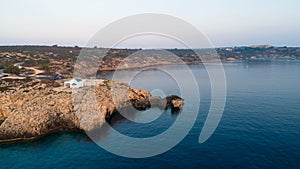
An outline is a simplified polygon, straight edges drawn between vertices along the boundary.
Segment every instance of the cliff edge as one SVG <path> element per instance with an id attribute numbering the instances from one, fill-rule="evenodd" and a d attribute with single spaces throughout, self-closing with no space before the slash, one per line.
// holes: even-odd
<path id="1" fill-rule="evenodd" d="M 15 88 L 12 90 L 7 90 L 0 93 L 0 142 L 5 142 L 27 140 L 34 139 L 55 131 L 63 129 L 68 130 L 93 130 L 99 127 L 104 123 L 106 119 L 110 117 L 121 108 L 130 106 L 138 110 L 144 110 L 153 106 L 157 106 L 163 108 L 181 109 L 183 105 L 183 99 L 174 95 L 169 96 L 163 99 L 158 96 L 152 96 L 146 89 L 134 89 L 125 83 L 107 80 L 96 86 L 80 89 L 66 90 L 55 90 L 55 88 L 51 87 L 31 81 L 29 86 Z M 91 107 L 96 107 L 98 111 L 90 111 Z M 88 104 L 91 98 L 95 103 Z"/>

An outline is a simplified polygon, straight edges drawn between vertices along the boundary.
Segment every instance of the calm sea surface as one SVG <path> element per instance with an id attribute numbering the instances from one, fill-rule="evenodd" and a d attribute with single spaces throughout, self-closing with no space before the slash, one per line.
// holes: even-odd
<path id="1" fill-rule="evenodd" d="M 141 168 L 145 169 L 152 168 L 230 168 L 300 168 L 300 62 L 294 61 L 245 61 L 243 62 L 232 62 L 224 63 L 227 82 L 227 99 L 224 113 L 218 127 L 209 140 L 202 144 L 198 143 L 199 134 L 203 126 L 209 109 L 211 93 L 209 78 L 205 69 L 202 65 L 194 65 L 190 66 L 198 82 L 201 97 L 199 114 L 193 127 L 187 136 L 176 146 L 167 152 L 153 157 L 141 159 L 134 159 L 122 157 L 112 154 L 99 147 L 88 138 L 84 133 L 64 132 L 53 134 L 32 142 L 0 145 L 0 168 L 121 168 Z M 180 114 L 175 116 L 169 109 L 157 119 L 150 123 L 142 124 L 119 118 L 112 119 L 113 127 L 121 133 L 134 137 L 149 137 L 154 136 L 168 129 Z M 159 88 L 166 94 L 180 94 L 174 79 L 161 71 L 153 69 L 139 73 L 130 84 L 135 87 L 145 88 L 155 93 L 161 94 Z M 182 66 L 172 66 L 159 67 L 167 70 L 175 69 L 180 72 Z M 141 120 L 150 117 L 143 113 L 139 113 L 134 119 Z M 112 77 L 111 73 L 99 75 L 108 79 Z M 109 130 L 102 138 L 110 140 Z M 122 76 L 126 77 L 132 71 L 127 69 Z M 186 107 L 182 113 L 187 113 Z"/>

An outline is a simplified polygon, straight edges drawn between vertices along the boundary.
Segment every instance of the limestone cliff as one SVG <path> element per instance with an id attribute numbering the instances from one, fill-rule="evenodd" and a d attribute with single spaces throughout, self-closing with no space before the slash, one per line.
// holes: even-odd
<path id="1" fill-rule="evenodd" d="M 134 89 L 125 83 L 106 80 L 104 83 L 97 86 L 73 90 L 73 95 L 71 90 L 56 90 L 52 87 L 47 87 L 34 82 L 31 87 L 18 88 L 15 90 L 8 90 L 0 93 L 0 142 L 23 140 L 32 139 L 60 129 L 92 130 L 102 125 L 105 121 L 109 117 L 120 108 L 124 107 L 131 106 L 138 110 L 144 110 L 152 106 L 158 106 L 162 108 L 172 107 L 173 108 L 182 108 L 183 103 L 183 99 L 173 95 L 163 99 L 157 96 L 152 97 L 150 93 L 144 89 Z M 89 104 L 90 98 L 96 102 L 93 105 Z M 98 111 L 90 111 L 91 107 L 96 107 Z"/>

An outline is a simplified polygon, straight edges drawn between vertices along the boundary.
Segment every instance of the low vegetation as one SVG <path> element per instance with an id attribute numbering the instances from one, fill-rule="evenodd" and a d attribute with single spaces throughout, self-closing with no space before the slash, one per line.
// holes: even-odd
<path id="1" fill-rule="evenodd" d="M 48 64 L 41 64 L 40 66 L 39 64 L 39 69 L 42 70 L 47 71 L 45 72 L 49 72 L 51 70 Z"/>
<path id="2" fill-rule="evenodd" d="M 20 73 L 20 69 L 18 67 L 11 65 L 10 65 L 6 67 L 5 66 L 4 73 L 9 73 L 19 75 Z"/>

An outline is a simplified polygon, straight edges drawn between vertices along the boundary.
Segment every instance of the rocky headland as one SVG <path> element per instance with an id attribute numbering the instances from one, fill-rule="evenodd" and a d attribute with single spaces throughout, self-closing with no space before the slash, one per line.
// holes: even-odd
<path id="1" fill-rule="evenodd" d="M 137 110 L 144 110 L 152 106 L 156 106 L 164 109 L 169 108 L 181 110 L 183 105 L 183 99 L 177 96 L 173 95 L 162 98 L 158 96 L 152 96 L 146 89 L 136 89 L 131 87 L 125 83 L 107 80 L 102 83 L 95 86 L 78 89 L 68 90 L 58 90 L 54 87 L 47 84 L 43 84 L 34 80 L 20 81 L 2 81 L 2 90 L 0 94 L 0 142 L 9 142 L 31 140 L 59 130 L 81 130 L 90 131 L 100 127 L 115 113 L 122 108 L 131 107 Z M 15 85 L 10 88 L 11 83 Z M 96 111 L 90 110 L 96 108 Z"/>

